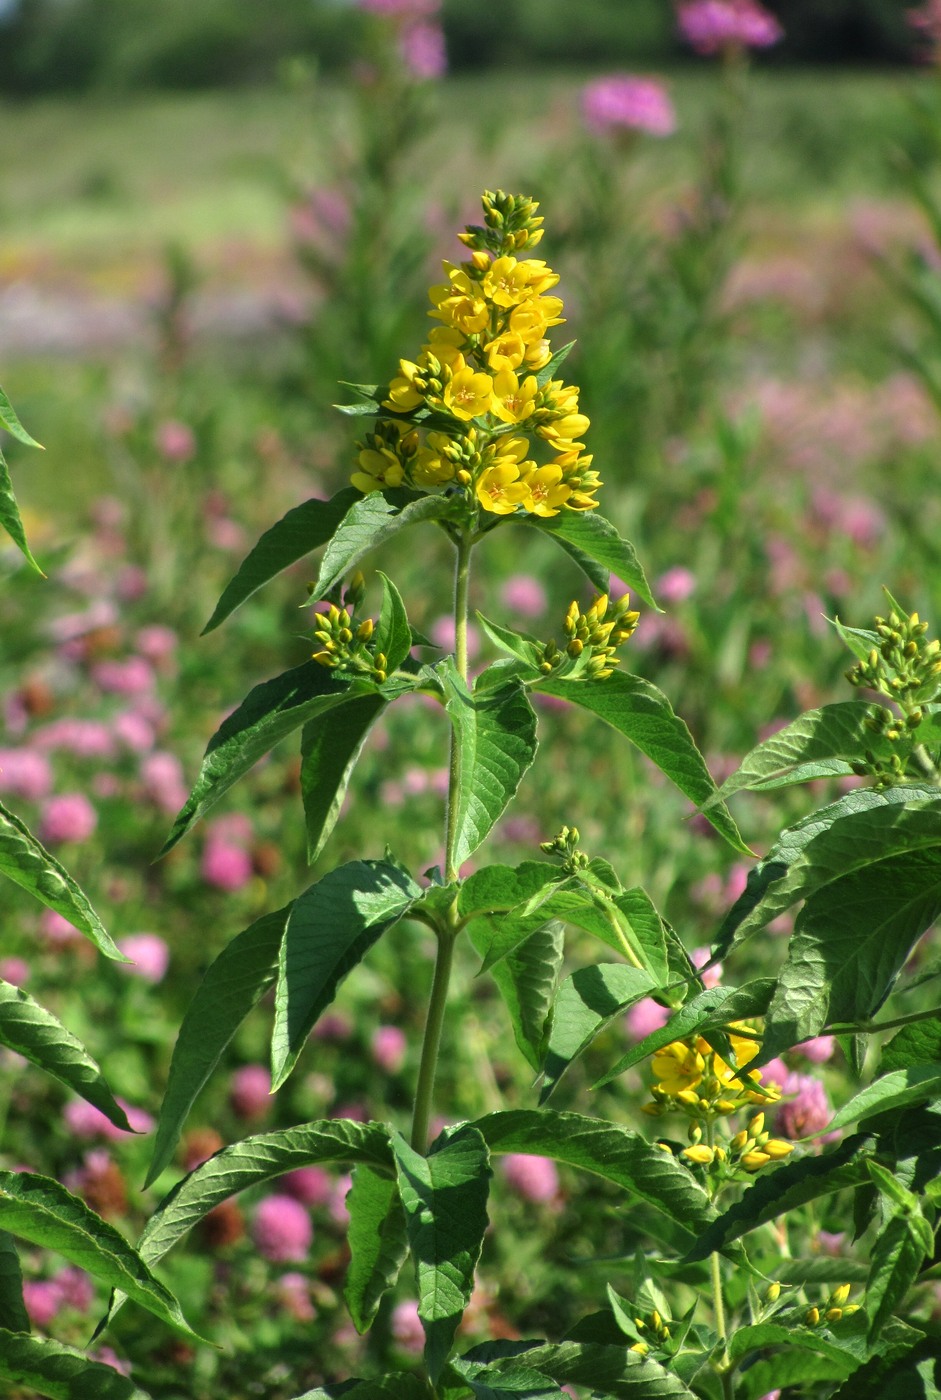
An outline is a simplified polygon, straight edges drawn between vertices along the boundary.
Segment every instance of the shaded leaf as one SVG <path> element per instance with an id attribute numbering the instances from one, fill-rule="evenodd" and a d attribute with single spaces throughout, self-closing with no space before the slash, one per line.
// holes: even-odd
<path id="1" fill-rule="evenodd" d="M 109 1366 L 89 1360 L 84 1352 L 47 1339 L 42 1339 L 0 1330 L 0 1379 L 19 1386 L 28 1385 L 39 1395 L 55 1400 L 149 1400 L 148 1395 L 130 1380 Z"/>
<path id="2" fill-rule="evenodd" d="M 30 1320 L 24 1304 L 21 1269 L 14 1239 L 8 1232 L 0 1229 L 0 1336 L 4 1329 L 13 1332 L 31 1332 Z"/>
<path id="3" fill-rule="evenodd" d="M 500 651 L 523 662 L 534 675 L 539 673 L 539 666 L 542 658 L 543 644 L 533 637 L 499 625 L 490 621 L 478 611 L 476 617 L 483 630 Z"/>
<path id="4" fill-rule="evenodd" d="M 857 1094 L 835 1114 L 826 1131 L 831 1131 L 885 1112 L 933 1099 L 941 1092 L 941 1067 L 937 1063 L 905 1067 L 882 1076 Z"/>
<path id="5" fill-rule="evenodd" d="M 539 519 L 530 517 L 528 522 L 560 542 L 578 549 L 602 566 L 607 573 L 615 575 L 650 608 L 660 611 L 654 600 L 644 572 L 632 544 L 621 537 L 612 523 L 595 511 L 581 512 L 566 510 L 553 517 Z M 607 581 L 602 591 L 607 592 Z"/>
<path id="6" fill-rule="evenodd" d="M 459 783 L 455 812 L 454 863 L 458 868 L 482 843 L 511 800 L 536 754 L 536 717 L 519 682 L 512 680 L 493 689 L 476 688 L 470 693 L 449 658 L 436 667 L 447 695 L 446 708 L 454 730 L 459 753 Z"/>
<path id="7" fill-rule="evenodd" d="M 103 1220 L 57 1182 L 41 1176 L 0 1170 L 0 1228 L 32 1243 L 57 1252 L 98 1280 L 114 1288 L 120 1288 L 131 1299 L 191 1339 L 202 1340 L 186 1323 L 176 1298 L 150 1271 L 143 1259 L 113 1226 Z"/>
<path id="8" fill-rule="evenodd" d="M 44 578 L 43 572 L 31 552 L 13 489 L 12 479 L 2 452 L 0 452 L 0 524 L 6 531 L 33 570 Z"/>
<path id="9" fill-rule="evenodd" d="M 922 1215 L 900 1213 L 892 1216 L 877 1237 L 872 1248 L 870 1273 L 866 1288 L 866 1309 L 869 1320 L 868 1341 L 873 1343 L 897 1306 L 903 1301 L 918 1276 L 923 1262 L 934 1246 L 934 1232 Z"/>
<path id="10" fill-rule="evenodd" d="M 850 1374 L 856 1365 L 855 1360 L 836 1344 L 803 1326 L 790 1327 L 769 1320 L 752 1326 L 739 1327 L 732 1335 L 729 1342 L 729 1355 L 731 1360 L 737 1363 L 752 1352 L 774 1345 L 809 1351 L 826 1358 L 842 1368 L 842 1376 L 834 1377 L 838 1380 Z"/>
<path id="11" fill-rule="evenodd" d="M 715 785 L 686 725 L 673 711 L 665 695 L 649 682 L 639 677 L 615 671 L 603 681 L 569 681 L 548 679 L 540 683 L 539 691 L 580 706 L 621 733 L 663 771 L 685 796 L 704 809 L 704 814 L 720 834 L 740 853 L 751 854 L 728 811 L 718 799 Z"/>
<path id="12" fill-rule="evenodd" d="M 557 921 L 550 921 L 523 941 L 506 957 L 490 970 L 510 1015 L 516 1044 L 534 1070 L 539 1070 L 543 1061 L 548 1024 L 564 951 L 564 927 Z"/>
<path id="13" fill-rule="evenodd" d="M 936 1339 L 926 1339 L 911 1347 L 900 1357 L 889 1357 L 881 1353 L 859 1370 L 833 1395 L 832 1400 L 941 1400 L 941 1362 Z M 885 1332 L 880 1344 L 885 1345 Z"/>
<path id="14" fill-rule="evenodd" d="M 394 584 L 385 574 L 379 571 L 383 587 L 383 597 L 380 614 L 374 635 L 375 652 L 384 654 L 387 660 L 386 671 L 390 674 L 399 668 L 408 656 L 412 646 L 412 633 L 402 598 Z"/>
<path id="15" fill-rule="evenodd" d="M 331 710 L 328 715 L 304 725 L 301 740 L 302 761 L 300 779 L 307 833 L 307 857 L 310 864 L 315 862 L 326 844 L 339 816 L 351 777 L 369 732 L 386 707 L 386 701 L 380 694 L 357 696 Z"/>
<path id="16" fill-rule="evenodd" d="M 542 861 L 526 861 L 514 867 L 500 864 L 487 865 L 474 872 L 461 884 L 458 897 L 458 914 L 462 918 L 489 913 L 507 913 L 531 898 L 546 886 L 564 878 L 563 873 L 558 865 Z"/>
<path id="17" fill-rule="evenodd" d="M 281 943 L 272 1038 L 272 1089 L 277 1089 L 289 1075 L 318 1017 L 335 996 L 340 982 L 379 937 L 400 918 L 422 891 L 407 872 L 388 861 L 354 861 L 332 870 L 298 897 L 290 910 Z"/>
<path id="18" fill-rule="evenodd" d="M 89 938 L 101 952 L 112 959 L 127 961 L 112 941 L 84 893 L 64 868 L 39 842 L 22 822 L 0 802 L 0 872 L 21 886 L 46 906 L 60 914 Z"/>
<path id="19" fill-rule="evenodd" d="M 941 1011 L 936 1018 L 915 1022 L 905 1026 L 881 1049 L 880 1070 L 884 1073 L 931 1063 L 941 1063 Z"/>
<path id="20" fill-rule="evenodd" d="M 437 1382 L 450 1351 L 456 1330 L 472 1293 L 475 1273 L 488 1221 L 486 1208 L 491 1174 L 487 1145 L 477 1129 L 466 1125 L 438 1139 L 427 1157 L 415 1152 L 399 1134 L 393 1140 L 400 1195 L 405 1211 L 410 1251 L 415 1262 L 419 1297 L 419 1314 L 426 1336 L 425 1359 L 432 1382 Z"/>
<path id="21" fill-rule="evenodd" d="M 124 1111 L 115 1100 L 98 1065 L 82 1044 L 53 1014 L 38 1003 L 22 989 L 0 981 L 0 1043 L 24 1057 L 51 1075 L 97 1108 L 116 1126 L 128 1132 L 132 1131 Z"/>
<path id="22" fill-rule="evenodd" d="M 354 1380 L 336 1383 L 309 1390 L 294 1400 L 348 1400 L 432 1400 L 432 1393 L 426 1381 L 415 1373 L 397 1372 L 370 1380 Z"/>
<path id="23" fill-rule="evenodd" d="M 346 1200 L 350 1218 L 347 1235 L 351 1256 L 344 1286 L 344 1297 L 356 1330 L 363 1334 L 371 1326 L 383 1296 L 395 1283 L 408 1253 L 405 1217 L 396 1180 L 378 1173 L 368 1166 L 359 1164 L 353 1171 L 351 1188 Z"/>
<path id="24" fill-rule="evenodd" d="M 539 1345 L 526 1350 L 523 1357 L 524 1366 L 562 1385 L 572 1385 L 621 1400 L 694 1400 L 693 1394 L 679 1377 L 667 1371 L 652 1357 L 638 1355 L 625 1347 L 567 1341 Z M 516 1363 L 509 1360 L 493 1363 L 493 1368 L 512 1370 Z"/>
<path id="25" fill-rule="evenodd" d="M 384 493 L 376 491 L 355 501 L 335 530 L 324 553 L 318 577 L 310 601 L 314 603 L 324 597 L 369 551 L 391 538 L 406 526 L 423 521 L 443 519 L 451 512 L 451 503 L 445 496 L 425 495 L 410 497 L 408 493 Z"/>
<path id="26" fill-rule="evenodd" d="M 188 1113 L 241 1023 L 276 980 L 280 944 L 291 908 L 290 904 L 279 910 L 262 916 L 230 942 L 209 967 L 182 1021 L 171 1061 L 167 1086 L 160 1109 L 151 1164 L 144 1185 L 149 1187 L 170 1162 Z"/>
<path id="27" fill-rule="evenodd" d="M 554 1003 L 552 1025 L 545 1062 L 545 1079 L 540 1095 L 540 1104 L 547 1100 L 570 1065 L 612 1019 L 657 988 L 649 973 L 625 964 L 606 963 L 580 968 L 562 983 Z"/>
<path id="28" fill-rule="evenodd" d="M 206 634 L 213 630 L 269 580 L 329 540 L 349 510 L 362 497 L 355 488 L 347 487 L 328 500 L 311 499 L 292 509 L 262 535 L 225 588 L 202 634 Z"/>

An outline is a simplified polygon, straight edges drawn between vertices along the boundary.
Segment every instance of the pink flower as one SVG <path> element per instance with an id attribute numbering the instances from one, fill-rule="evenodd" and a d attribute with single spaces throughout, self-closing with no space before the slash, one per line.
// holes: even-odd
<path id="1" fill-rule="evenodd" d="M 666 89 L 654 79 L 621 74 L 615 74 L 596 80 L 583 87 L 581 100 L 583 118 L 589 130 L 596 134 L 603 135 L 620 131 L 635 130 L 662 137 L 672 134 L 676 128 L 676 115 Z"/>
<path id="2" fill-rule="evenodd" d="M 147 660 L 138 656 L 131 656 L 122 661 L 113 659 L 100 662 L 92 667 L 92 678 L 102 691 L 129 697 L 147 693 L 153 690 L 155 682 L 153 669 Z"/>
<path id="3" fill-rule="evenodd" d="M 328 1172 L 320 1167 L 313 1166 L 299 1168 L 287 1173 L 280 1178 L 279 1184 L 282 1191 L 307 1206 L 322 1206 L 327 1204 L 332 1197 L 334 1184 Z"/>
<path id="4" fill-rule="evenodd" d="M 404 1063 L 407 1049 L 407 1040 L 405 1034 L 399 1027 L 387 1025 L 378 1027 L 374 1032 L 371 1039 L 371 1051 L 374 1062 L 384 1073 L 395 1074 L 400 1071 Z"/>
<path id="5" fill-rule="evenodd" d="M 358 0 L 359 9 L 392 18 L 404 18 L 410 20 L 435 16 L 440 10 L 440 0 Z"/>
<path id="6" fill-rule="evenodd" d="M 258 1064 L 244 1066 L 235 1071 L 230 1082 L 229 1100 L 234 1112 L 243 1119 L 252 1120 L 263 1118 L 269 1111 L 271 1104 L 271 1077 L 267 1068 Z"/>
<path id="7" fill-rule="evenodd" d="M 504 1157 L 502 1163 L 503 1175 L 509 1187 L 525 1200 L 537 1203 L 551 1202 L 557 1195 L 559 1187 L 557 1168 L 551 1158 L 536 1155 L 511 1153 Z"/>
<path id="8" fill-rule="evenodd" d="M 330 1218 L 334 1224 L 343 1227 L 349 1223 L 350 1217 L 346 1203 L 346 1199 L 352 1186 L 352 1178 L 351 1174 L 345 1174 L 336 1182 L 329 1208 Z"/>
<path id="9" fill-rule="evenodd" d="M 153 624 L 144 627 L 136 633 L 135 642 L 140 654 L 152 662 L 164 661 L 175 653 L 178 643 L 178 636 L 174 630 L 164 625 Z"/>
<path id="10" fill-rule="evenodd" d="M 256 1209 L 251 1229 L 252 1237 L 258 1249 L 265 1258 L 274 1263 L 301 1262 L 306 1258 L 313 1239 L 313 1229 L 309 1214 L 303 1205 L 290 1196 L 275 1194 L 263 1199 Z"/>
<path id="11" fill-rule="evenodd" d="M 696 588 L 696 577 L 690 570 L 682 566 L 674 566 L 659 577 L 654 588 L 654 593 L 660 597 L 665 603 L 672 604 L 682 603 L 694 593 Z"/>
<path id="12" fill-rule="evenodd" d="M 251 879 L 253 872 L 251 857 L 244 849 L 226 842 L 210 838 L 205 844 L 201 864 L 201 873 L 206 883 L 220 889 L 233 893 L 243 888 Z"/>
<path id="13" fill-rule="evenodd" d="M 825 1063 L 832 1058 L 835 1048 L 835 1038 L 831 1036 L 819 1036 L 796 1046 L 795 1050 L 813 1063 Z"/>
<path id="14" fill-rule="evenodd" d="M 670 1013 L 668 1009 L 660 1005 L 651 998 L 646 998 L 629 1008 L 626 1017 L 626 1027 L 631 1040 L 639 1042 L 665 1025 L 669 1019 Z"/>
<path id="15" fill-rule="evenodd" d="M 62 749 L 76 756 L 86 758 L 111 758 L 114 753 L 114 740 L 107 726 L 101 722 L 67 717 L 54 722 L 37 731 L 34 737 L 35 746 L 45 751 Z"/>
<path id="16" fill-rule="evenodd" d="M 94 1287 L 91 1279 L 84 1271 L 76 1267 L 66 1267 L 52 1281 L 58 1288 L 63 1305 L 77 1312 L 88 1312 L 94 1301 Z"/>
<path id="17" fill-rule="evenodd" d="M 98 1137 L 110 1140 L 126 1139 L 126 1130 L 118 1128 L 96 1107 L 84 1100 L 76 1099 L 64 1105 L 63 1116 L 66 1127 L 77 1138 L 87 1140 Z M 119 1097 L 116 1101 L 124 1111 L 132 1130 L 141 1133 L 149 1132 L 153 1126 L 153 1119 L 146 1112 L 131 1105 Z"/>
<path id="18" fill-rule="evenodd" d="M 701 980 L 707 989 L 714 987 L 720 982 L 723 970 L 721 962 L 702 974 Z M 690 956 L 694 966 L 698 970 L 704 967 L 711 957 L 711 949 L 707 947 L 701 947 L 693 950 Z"/>
<path id="19" fill-rule="evenodd" d="M 442 616 L 433 622 L 429 634 L 432 641 L 436 646 L 446 651 L 453 651 L 455 644 L 455 633 L 453 616 Z M 480 648 L 480 634 L 476 627 L 471 623 L 468 627 L 468 657 L 471 661 L 476 658 Z"/>
<path id="20" fill-rule="evenodd" d="M 310 1286 L 303 1274 L 296 1272 L 284 1273 L 276 1282 L 274 1288 L 279 1300 L 292 1318 L 298 1322 L 312 1321 L 316 1315 L 310 1296 Z"/>
<path id="21" fill-rule="evenodd" d="M 521 574 L 508 577 L 501 590 L 501 600 L 508 609 L 524 618 L 540 617 L 546 610 L 548 601 L 546 591 L 540 581 L 531 575 Z"/>
<path id="22" fill-rule="evenodd" d="M 38 801 L 48 795 L 52 785 L 52 772 L 48 761 L 43 754 L 27 748 L 13 749 L 0 749 L 0 793 L 6 793 L 31 801 Z"/>
<path id="23" fill-rule="evenodd" d="M 396 1305 L 391 1313 L 390 1324 L 392 1336 L 399 1347 L 411 1355 L 418 1356 L 423 1352 L 425 1340 L 424 1331 L 419 1315 L 418 1304 L 415 1300 L 406 1300 Z"/>
<path id="24" fill-rule="evenodd" d="M 155 933 L 143 932 L 118 940 L 117 945 L 121 952 L 131 959 L 131 964 L 121 964 L 122 968 L 127 972 L 153 984 L 159 983 L 165 976 L 169 961 L 169 949 L 165 941 Z"/>
<path id="25" fill-rule="evenodd" d="M 313 1030 L 312 1034 L 314 1038 L 325 1043 L 342 1043 L 349 1039 L 352 1033 L 352 1026 L 348 1018 L 344 1013 L 337 1011 L 329 1011 L 320 1017 Z"/>
<path id="26" fill-rule="evenodd" d="M 115 738 L 132 752 L 143 753 L 153 748 L 155 737 L 153 728 L 141 714 L 134 710 L 128 710 L 115 716 L 112 727 Z"/>
<path id="27" fill-rule="evenodd" d="M 29 964 L 21 957 L 11 956 L 0 961 L 0 978 L 9 984 L 19 987 L 23 985 L 28 981 L 30 974 Z"/>
<path id="28" fill-rule="evenodd" d="M 732 49 L 769 47 L 780 41 L 784 32 L 775 17 L 754 0 L 682 0 L 678 7 L 677 20 L 681 36 L 699 53 L 709 55 Z"/>
<path id="29" fill-rule="evenodd" d="M 158 425 L 154 439 L 157 450 L 167 461 L 178 464 L 184 463 L 192 458 L 196 450 L 196 442 L 192 429 L 187 425 L 177 420 L 166 420 Z"/>
<path id="30" fill-rule="evenodd" d="M 40 932 L 50 943 L 61 945 L 80 941 L 82 937 L 81 932 L 60 914 L 48 908 L 43 910 L 40 916 Z"/>
<path id="31" fill-rule="evenodd" d="M 23 1286 L 23 1300 L 31 1322 L 39 1328 L 48 1329 L 60 1310 L 61 1302 L 61 1293 L 54 1279 L 44 1281 L 24 1281 Z"/>
<path id="32" fill-rule="evenodd" d="M 147 798 L 162 811 L 168 814 L 175 814 L 185 803 L 188 793 L 184 780 L 182 765 L 175 755 L 161 750 L 150 754 L 141 762 L 140 775 Z"/>
<path id="33" fill-rule="evenodd" d="M 781 1105 L 777 1116 L 776 1127 L 787 1137 L 793 1140 L 800 1139 L 819 1132 L 825 1128 L 833 1113 L 823 1084 L 812 1076 L 791 1075 L 785 1087 L 786 1092 L 795 1094 L 792 1100 Z"/>
<path id="34" fill-rule="evenodd" d="M 88 840 L 97 827 L 97 812 L 86 797 L 80 793 L 68 793 L 50 798 L 45 805 L 40 822 L 40 839 L 51 844 L 66 842 L 80 843 Z"/>
<path id="35" fill-rule="evenodd" d="M 444 32 L 439 23 L 419 22 L 405 26 L 399 40 L 399 51 L 403 64 L 411 76 L 420 81 L 439 79 L 447 73 L 447 56 Z"/>

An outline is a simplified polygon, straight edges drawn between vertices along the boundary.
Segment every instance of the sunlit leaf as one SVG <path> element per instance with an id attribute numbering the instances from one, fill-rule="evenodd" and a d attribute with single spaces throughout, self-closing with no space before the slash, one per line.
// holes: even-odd
<path id="1" fill-rule="evenodd" d="M 614 1018 L 656 989 L 656 983 L 649 973 L 623 963 L 608 963 L 579 968 L 563 982 L 554 1002 L 552 1024 L 544 1067 L 545 1076 L 539 1103 L 545 1102 L 573 1061 L 587 1048 L 598 1033 Z"/>
<path id="2" fill-rule="evenodd" d="M 490 969 L 509 1013 L 516 1043 L 532 1068 L 537 1071 L 542 1064 L 551 1009 L 561 967 L 564 949 L 564 928 L 558 921 L 551 921 L 532 933 L 507 956 Z"/>
<path id="3" fill-rule="evenodd" d="M 387 494 L 377 491 L 360 498 L 349 509 L 334 533 L 324 553 L 318 577 L 311 596 L 311 603 L 321 599 L 374 548 L 391 538 L 405 527 L 419 522 L 446 518 L 452 507 L 447 497 L 436 495 L 423 495 L 413 498 L 404 493 L 387 498 Z"/>
<path id="4" fill-rule="evenodd" d="M 301 748 L 302 762 L 300 780 L 306 822 L 308 863 L 313 864 L 323 850 L 338 819 L 352 774 L 373 725 L 385 709 L 387 703 L 382 695 L 374 694 L 355 697 L 329 711 L 327 715 L 306 724 L 302 729 Z"/>
<path id="5" fill-rule="evenodd" d="M 606 572 L 616 575 L 646 605 L 658 611 L 643 569 L 632 544 L 621 537 L 612 523 L 595 511 L 585 512 L 566 510 L 555 516 L 541 519 L 530 517 L 528 523 L 535 525 L 540 531 L 568 545 L 574 546 L 602 566 Z"/>
<path id="6" fill-rule="evenodd" d="M 16 1386 L 29 1386 L 36 1395 L 55 1400 L 151 1400 L 148 1395 L 129 1379 L 111 1367 L 89 1359 L 84 1351 L 44 1338 L 37 1338 L 0 1329 L 0 1379 Z"/>
<path id="7" fill-rule="evenodd" d="M 383 1296 L 395 1284 L 408 1253 L 408 1244 L 405 1217 L 397 1182 L 365 1165 L 359 1165 L 353 1170 L 351 1190 L 345 1199 L 350 1218 L 347 1234 L 351 1257 L 344 1286 L 344 1298 L 355 1326 L 360 1333 L 366 1332 L 372 1324 Z"/>
<path id="8" fill-rule="evenodd" d="M 872 1247 L 870 1272 L 866 1287 L 866 1309 L 869 1320 L 868 1340 L 874 1342 L 893 1312 L 903 1301 L 918 1277 L 923 1261 L 934 1249 L 934 1231 L 925 1218 L 917 1212 L 900 1212 L 891 1216 L 879 1233 Z"/>
<path id="9" fill-rule="evenodd" d="M 405 661 L 412 647 L 412 633 L 402 598 L 398 590 L 390 579 L 380 571 L 379 576 L 382 582 L 383 596 L 380 613 L 373 638 L 375 652 L 385 655 L 387 663 L 385 669 L 390 675 Z"/>
<path id="10" fill-rule="evenodd" d="M 941 1094 L 941 1067 L 937 1064 L 924 1064 L 896 1070 L 882 1076 L 857 1094 L 836 1113 L 827 1127 L 828 1132 L 885 1112 L 930 1100 Z"/>

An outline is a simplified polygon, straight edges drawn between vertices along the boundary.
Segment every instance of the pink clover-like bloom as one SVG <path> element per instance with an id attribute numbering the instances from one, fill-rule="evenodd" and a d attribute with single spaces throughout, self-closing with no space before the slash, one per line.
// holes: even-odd
<path id="1" fill-rule="evenodd" d="M 88 840 L 95 831 L 98 819 L 96 810 L 83 793 L 68 793 L 52 797 L 45 803 L 40 824 L 40 836 L 43 841 L 52 844 L 67 842 L 80 843 Z"/>
<path id="2" fill-rule="evenodd" d="M 156 984 L 163 980 L 169 966 L 169 949 L 165 940 L 155 933 L 143 932 L 118 940 L 117 947 L 132 961 L 127 964 L 120 964 L 124 971 L 152 984 Z"/>
<path id="3" fill-rule="evenodd" d="M 627 130 L 635 130 L 659 137 L 668 136 L 676 130 L 676 115 L 670 98 L 664 86 L 655 79 L 624 74 L 614 74 L 593 81 L 583 88 L 581 97 L 582 115 L 588 129 L 595 134 L 604 135 Z"/>
<path id="4" fill-rule="evenodd" d="M 783 38 L 783 29 L 774 16 L 755 0 L 684 0 L 678 5 L 677 18 L 680 35 L 698 52 L 704 55 L 711 55 L 731 49 L 764 48 L 772 46 Z"/>
<path id="5" fill-rule="evenodd" d="M 559 1187 L 558 1174 L 555 1164 L 551 1158 L 531 1154 L 509 1153 L 502 1158 L 503 1177 L 512 1190 L 525 1200 L 536 1203 L 548 1203 L 556 1197 Z"/>
<path id="6" fill-rule="evenodd" d="M 251 1229 L 252 1237 L 261 1254 L 272 1263 L 304 1262 L 313 1240 L 313 1229 L 309 1214 L 304 1206 L 290 1196 L 274 1194 L 261 1201 L 256 1209 Z"/>

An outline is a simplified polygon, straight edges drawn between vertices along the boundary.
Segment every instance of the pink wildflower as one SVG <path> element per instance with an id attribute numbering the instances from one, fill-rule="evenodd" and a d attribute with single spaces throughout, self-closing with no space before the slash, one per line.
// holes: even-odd
<path id="1" fill-rule="evenodd" d="M 155 737 L 152 727 L 143 716 L 134 710 L 129 710 L 116 715 L 112 726 L 113 732 L 118 741 L 132 752 L 145 753 L 153 748 Z"/>
<path id="2" fill-rule="evenodd" d="M 334 1184 L 328 1172 L 321 1167 L 312 1166 L 299 1168 L 287 1173 L 280 1178 L 279 1184 L 282 1191 L 307 1206 L 322 1206 L 327 1204 L 332 1197 Z"/>
<path id="3" fill-rule="evenodd" d="M 358 0 L 359 9 L 391 18 L 413 20 L 432 17 L 439 13 L 441 0 Z"/>
<path id="4" fill-rule="evenodd" d="M 511 1153 L 504 1157 L 502 1163 L 503 1175 L 509 1187 L 525 1200 L 537 1203 L 551 1202 L 557 1195 L 559 1187 L 557 1168 L 551 1158 L 535 1155 Z"/>
<path id="5" fill-rule="evenodd" d="M 61 1294 L 55 1280 L 35 1281 L 30 1280 L 23 1283 L 23 1299 L 27 1313 L 32 1323 L 39 1328 L 47 1329 L 56 1317 L 61 1307 Z"/>
<path id="6" fill-rule="evenodd" d="M 169 949 L 164 939 L 155 933 L 143 932 L 120 939 L 117 946 L 131 960 L 131 964 L 120 964 L 126 972 L 152 984 L 158 984 L 165 976 L 169 962 Z"/>
<path id="7" fill-rule="evenodd" d="M 777 1117 L 777 1129 L 792 1140 L 800 1139 L 819 1132 L 825 1128 L 833 1113 L 823 1083 L 810 1076 L 796 1075 L 790 1076 L 785 1091 L 795 1095 L 791 1100 L 782 1104 Z"/>
<path id="8" fill-rule="evenodd" d="M 61 945 L 69 943 L 79 942 L 82 937 L 80 931 L 60 914 L 53 910 L 47 908 L 42 911 L 39 924 L 40 934 L 52 944 Z"/>
<path id="9" fill-rule="evenodd" d="M 155 680 L 153 669 L 147 660 L 138 656 L 132 656 L 122 660 L 111 659 L 102 661 L 92 667 L 92 678 L 103 692 L 124 696 L 134 696 L 153 691 Z"/>
<path id="10" fill-rule="evenodd" d="M 44 751 L 63 750 L 81 758 L 111 758 L 114 753 L 114 740 L 106 724 L 97 721 L 66 717 L 53 722 L 37 731 L 34 737 L 35 746 Z"/>
<path id="11" fill-rule="evenodd" d="M 234 1112 L 241 1118 L 251 1120 L 261 1119 L 267 1114 L 271 1106 L 271 1077 L 267 1068 L 258 1064 L 244 1066 L 235 1071 L 230 1082 L 229 1100 Z"/>
<path id="12" fill-rule="evenodd" d="M 795 1047 L 795 1051 L 814 1063 L 820 1064 L 828 1062 L 832 1058 L 835 1048 L 835 1038 L 831 1036 L 820 1036 L 804 1042 Z"/>
<path id="13" fill-rule="evenodd" d="M 677 20 L 681 35 L 698 53 L 712 55 L 729 49 L 762 48 L 773 46 L 783 37 L 783 30 L 774 16 L 755 0 L 682 0 L 678 7 Z"/>
<path id="14" fill-rule="evenodd" d="M 596 80 L 586 85 L 582 91 L 581 102 L 584 121 L 590 131 L 599 135 L 635 130 L 664 138 L 676 130 L 676 115 L 670 98 L 664 86 L 654 79 L 623 74 L 614 74 Z"/>
<path id="15" fill-rule="evenodd" d="M 501 590 L 501 601 L 511 611 L 524 618 L 533 618 L 541 616 L 547 608 L 547 598 L 546 591 L 540 581 L 531 575 L 519 574 L 508 577 Z"/>
<path id="16" fill-rule="evenodd" d="M 668 1009 L 660 1005 L 651 998 L 646 998 L 629 1008 L 626 1017 L 626 1027 L 631 1041 L 640 1041 L 664 1026 L 668 1020 L 670 1013 Z"/>
<path id="17" fill-rule="evenodd" d="M 40 826 L 40 836 L 43 841 L 55 844 L 66 842 L 80 843 L 88 840 L 97 827 L 97 812 L 86 797 L 80 793 L 68 793 L 50 798 L 43 809 Z"/>
<path id="18" fill-rule="evenodd" d="M 415 80 L 424 81 L 442 78 L 447 73 L 447 56 L 444 32 L 439 23 L 420 21 L 404 27 L 399 40 L 399 53 L 406 70 Z"/>
<path id="19" fill-rule="evenodd" d="M 22 986 L 28 981 L 30 974 L 29 964 L 23 959 L 12 955 L 0 961 L 0 979 L 14 986 Z"/>
<path id="20" fill-rule="evenodd" d="M 201 864 L 201 873 L 206 883 L 222 890 L 233 892 L 240 890 L 250 881 L 253 871 L 251 857 L 245 850 L 227 842 L 210 838 L 205 843 Z"/>
<path id="21" fill-rule="evenodd" d="M 408 1354 L 417 1356 L 422 1353 L 425 1341 L 424 1332 L 418 1310 L 418 1303 L 413 1300 L 406 1300 L 396 1305 L 391 1314 L 390 1324 L 392 1336 L 399 1347 Z"/>
<path id="22" fill-rule="evenodd" d="M 720 982 L 723 970 L 722 964 L 720 963 L 702 973 L 701 979 L 706 989 L 714 987 Z M 707 947 L 700 947 L 693 950 L 690 956 L 694 966 L 698 970 L 702 969 L 711 957 L 711 949 Z"/>
<path id="23" fill-rule="evenodd" d="M 276 1263 L 301 1262 L 306 1258 L 313 1239 L 313 1229 L 309 1214 L 302 1204 L 291 1197 L 277 1194 L 263 1199 L 256 1209 L 251 1229 L 252 1237 L 261 1254 L 270 1261 Z"/>
<path id="24" fill-rule="evenodd" d="M 135 643 L 141 655 L 151 662 L 158 663 L 164 661 L 175 653 L 178 643 L 178 636 L 174 630 L 161 624 L 151 624 L 140 629 L 135 638 Z"/>
<path id="25" fill-rule="evenodd" d="M 298 1322 L 312 1321 L 317 1314 L 310 1298 L 310 1285 L 304 1275 L 298 1272 L 287 1272 L 276 1281 L 274 1288 L 279 1300 L 291 1317 Z"/>
<path id="26" fill-rule="evenodd" d="M 388 1025 L 377 1027 L 371 1038 L 371 1050 L 373 1059 L 378 1068 L 388 1074 L 397 1074 L 404 1064 L 408 1042 L 404 1033 L 399 1027 Z"/>
<path id="27" fill-rule="evenodd" d="M 141 762 L 140 775 L 146 797 L 164 813 L 175 814 L 185 803 L 188 791 L 185 782 L 181 763 L 176 755 L 160 750 L 150 754 Z"/>
<path id="28" fill-rule="evenodd" d="M 447 616 L 442 616 L 433 622 L 429 634 L 431 639 L 436 646 L 446 651 L 453 651 L 455 644 L 454 618 Z M 475 659 L 480 649 L 480 634 L 476 627 L 471 623 L 468 627 L 467 643 L 469 660 Z"/>
<path id="29" fill-rule="evenodd" d="M 158 425 L 154 439 L 158 452 L 169 462 L 181 464 L 191 459 L 196 452 L 196 442 L 192 429 L 187 425 L 177 420 L 166 420 Z"/>
<path id="30" fill-rule="evenodd" d="M 48 761 L 43 754 L 27 748 L 0 749 L 0 793 L 6 793 L 31 801 L 37 801 L 47 796 L 52 786 L 52 772 Z"/>
<path id="31" fill-rule="evenodd" d="M 350 1217 L 348 1208 L 346 1204 L 346 1199 L 352 1186 L 352 1178 L 351 1174 L 345 1174 L 336 1182 L 329 1208 L 330 1219 L 337 1226 L 344 1227 L 349 1223 Z"/>
<path id="32" fill-rule="evenodd" d="M 682 603 L 694 593 L 697 585 L 696 577 L 689 569 L 678 565 L 668 570 L 660 576 L 656 583 L 654 591 L 665 603 L 670 604 Z"/>

